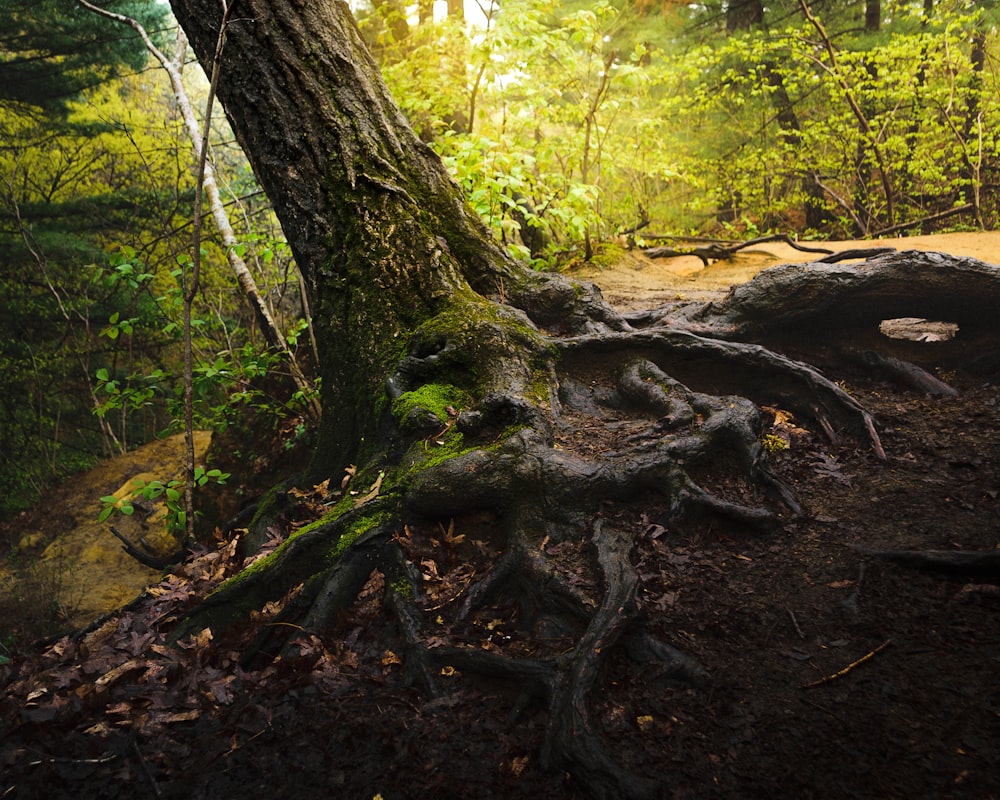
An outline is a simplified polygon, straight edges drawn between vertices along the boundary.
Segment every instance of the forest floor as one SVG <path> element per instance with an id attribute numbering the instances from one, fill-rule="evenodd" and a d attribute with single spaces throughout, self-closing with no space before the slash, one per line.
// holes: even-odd
<path id="1" fill-rule="evenodd" d="M 656 634 L 694 658 L 711 674 L 707 686 L 692 688 L 673 683 L 655 669 L 616 657 L 592 703 L 607 748 L 638 773 L 657 775 L 675 798 L 1000 798 L 1000 586 L 964 578 L 933 575 L 872 558 L 857 550 L 992 550 L 1000 546 L 1000 396 L 996 377 L 946 373 L 959 396 L 933 399 L 874 381 L 859 373 L 833 376 L 874 414 L 888 457 L 883 463 L 858 441 L 833 446 L 777 409 L 773 430 L 792 445 L 774 455 L 774 470 L 794 489 L 807 512 L 765 535 L 707 526 L 667 531 L 655 500 L 617 510 L 615 525 L 636 530 L 635 558 L 643 584 L 641 605 Z M 447 676 L 447 693 L 430 701 L 404 683 L 397 634 L 381 610 L 376 579 L 341 622 L 336 641 L 303 640 L 301 655 L 241 673 L 223 640 L 211 651 L 193 641 L 185 657 L 152 667 L 146 654 L 153 621 L 171 595 L 208 587 L 234 549 L 203 554 L 136 607 L 84 639 L 0 668 L 4 695 L 0 720 L 0 797 L 337 798 L 579 798 L 584 792 L 562 773 L 542 770 L 538 755 L 546 724 L 545 710 L 457 673 Z M 813 257 L 767 244 L 765 254 L 741 254 L 735 263 L 709 266 L 633 259 L 589 275 L 618 307 L 635 308 L 728 288 L 735 270 Z M 959 233 L 971 242 L 905 240 L 906 245 L 1000 262 L 1000 235 Z M 501 610 L 489 628 L 490 648 L 518 647 L 517 611 Z M 59 504 L 88 501 L 104 492 L 78 484 L 79 497 L 58 495 Z M 51 500 L 35 515 L 52 516 Z M 594 448 L 614 446 L 595 438 Z"/>

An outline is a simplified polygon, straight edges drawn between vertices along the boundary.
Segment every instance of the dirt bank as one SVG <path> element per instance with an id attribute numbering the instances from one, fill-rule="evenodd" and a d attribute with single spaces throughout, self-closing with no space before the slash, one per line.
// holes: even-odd
<path id="1" fill-rule="evenodd" d="M 106 461 L 72 479 L 47 495 L 43 503 L 2 526 L 15 557 L 13 570 L 0 571 L 0 580 L 9 599 L 22 594 L 25 605 L 42 602 L 49 608 L 19 608 L 20 602 L 5 611 L 19 616 L 53 613 L 55 620 L 37 620 L 44 627 L 78 628 L 133 599 L 152 583 L 158 582 L 162 573 L 144 566 L 125 553 L 108 528 L 113 524 L 135 544 L 142 539 L 154 550 L 168 552 L 177 544 L 166 533 L 162 509 L 152 503 L 148 514 L 140 509 L 135 515 L 98 522 L 102 496 L 115 494 L 124 498 L 135 480 L 168 482 L 183 475 L 184 435 L 175 435 L 146 445 Z M 197 432 L 195 438 L 196 459 L 203 459 L 211 437 L 209 432 Z M 7 629 L 6 620 L 0 620 L 0 630 Z"/>

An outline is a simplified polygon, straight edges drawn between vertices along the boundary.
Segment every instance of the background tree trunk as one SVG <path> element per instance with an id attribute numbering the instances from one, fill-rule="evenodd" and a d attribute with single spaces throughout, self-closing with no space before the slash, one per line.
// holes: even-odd
<path id="1" fill-rule="evenodd" d="M 866 0 L 865 7 L 865 32 L 874 33 L 879 31 L 881 27 L 881 0 Z"/>
<path id="2" fill-rule="evenodd" d="M 755 25 L 763 24 L 764 15 L 763 4 L 758 0 L 731 0 L 726 5 L 726 29 L 730 32 L 749 29 Z"/>

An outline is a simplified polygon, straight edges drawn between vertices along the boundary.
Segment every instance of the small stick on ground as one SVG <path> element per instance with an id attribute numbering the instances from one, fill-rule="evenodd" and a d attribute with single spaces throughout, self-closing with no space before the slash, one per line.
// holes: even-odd
<path id="1" fill-rule="evenodd" d="M 807 638 L 800 626 L 794 613 L 791 609 L 786 607 L 785 609 L 788 614 L 793 625 L 795 630 L 801 639 Z"/>
<path id="2" fill-rule="evenodd" d="M 801 685 L 801 689 L 815 688 L 829 683 L 845 675 L 858 666 L 864 663 L 886 648 L 892 641 L 887 639 L 883 644 L 868 653 L 837 672 L 812 682 Z"/>

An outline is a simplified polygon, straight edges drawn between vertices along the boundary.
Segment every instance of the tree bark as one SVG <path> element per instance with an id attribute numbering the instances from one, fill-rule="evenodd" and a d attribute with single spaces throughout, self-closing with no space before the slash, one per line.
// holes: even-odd
<path id="1" fill-rule="evenodd" d="M 359 458 L 363 442 L 372 443 L 377 424 L 371 401 L 380 394 L 410 333 L 450 304 L 458 292 L 471 286 L 496 294 L 515 269 L 466 210 L 460 193 L 435 154 L 417 138 L 385 90 L 377 66 L 366 50 L 346 4 L 325 0 L 298 9 L 294 4 L 240 0 L 223 59 L 220 98 L 236 134 L 277 213 L 309 291 L 319 342 L 323 406 L 332 410 L 323 419 L 316 469 L 334 471 Z M 178 0 L 172 5 L 202 63 L 210 57 L 219 11 L 213 0 Z"/>
<path id="2" fill-rule="evenodd" d="M 866 0 L 865 5 L 865 32 L 872 33 L 878 32 L 881 28 L 881 0 Z"/>
<path id="3" fill-rule="evenodd" d="M 731 0 L 726 5 L 726 28 L 728 32 L 748 30 L 755 25 L 763 24 L 764 14 L 763 4 L 758 0 Z"/>
<path id="4" fill-rule="evenodd" d="M 776 114 L 776 120 L 781 131 L 781 140 L 792 150 L 798 150 L 802 143 L 801 126 L 792 100 L 788 92 L 781 67 L 773 61 L 766 61 L 762 66 L 762 75 L 773 90 L 772 101 Z M 803 209 L 807 228 L 818 229 L 830 218 L 825 206 L 824 190 L 815 175 L 807 174 L 800 178 L 802 189 L 806 196 Z M 762 0 L 742 0 L 730 4 L 727 8 L 727 32 L 749 31 L 753 26 L 764 26 L 765 16 L 764 6 Z"/>

